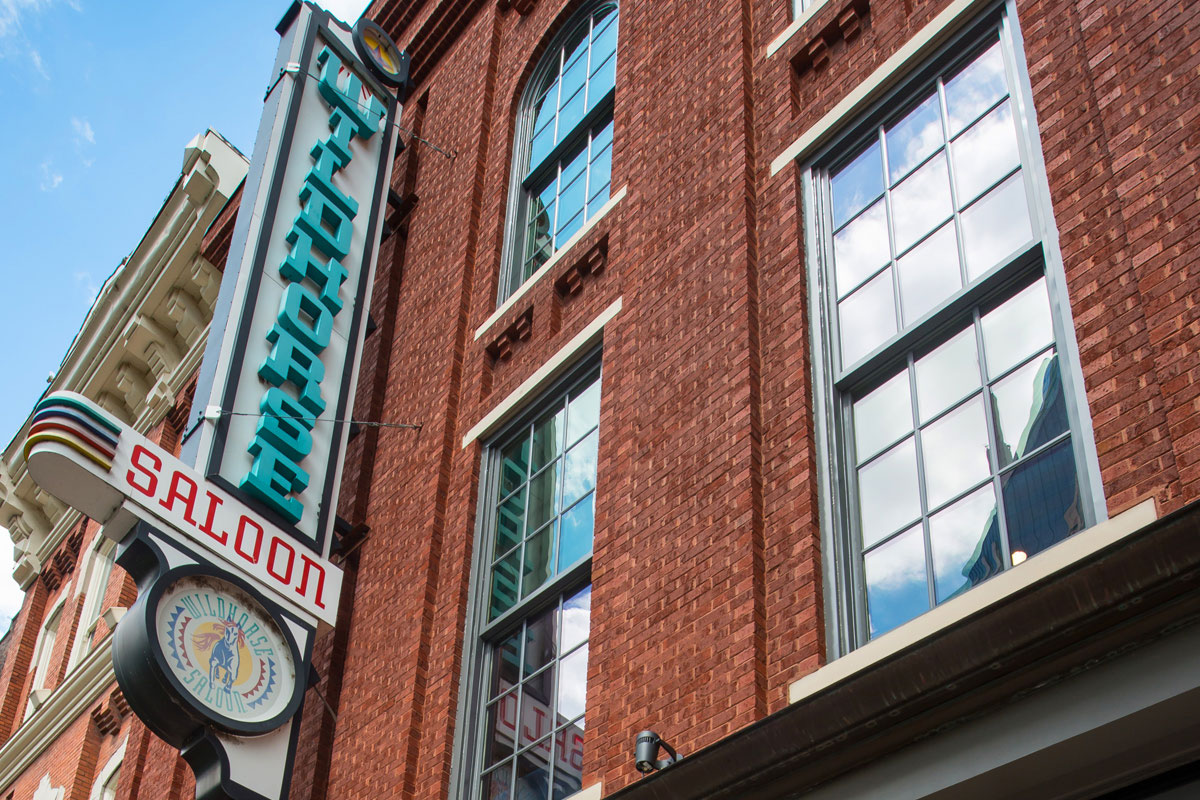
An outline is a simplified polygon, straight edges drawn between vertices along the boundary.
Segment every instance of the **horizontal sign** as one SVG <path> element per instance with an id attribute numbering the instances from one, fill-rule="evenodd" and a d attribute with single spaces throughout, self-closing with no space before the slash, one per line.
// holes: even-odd
<path id="1" fill-rule="evenodd" d="M 176 531 L 211 554 L 218 562 L 272 593 L 285 606 L 332 626 L 335 620 L 342 579 L 342 570 L 298 543 L 261 514 L 128 426 L 120 423 L 82 395 L 62 391 L 48 396 L 37 407 L 25 448 L 28 470 L 36 483 L 103 525 L 123 506 L 147 522 Z"/>

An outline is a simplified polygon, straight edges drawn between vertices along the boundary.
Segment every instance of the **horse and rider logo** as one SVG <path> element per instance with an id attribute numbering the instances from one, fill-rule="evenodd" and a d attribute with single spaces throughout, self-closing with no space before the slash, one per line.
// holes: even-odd
<path id="1" fill-rule="evenodd" d="M 280 682 L 290 670 L 284 667 L 292 662 L 283 652 L 287 647 L 278 630 L 263 609 L 250 607 L 245 598 L 233 597 L 192 584 L 190 591 L 172 592 L 160 609 L 160 640 L 170 668 L 187 691 L 204 705 L 229 717 L 248 720 L 270 714 L 281 697 Z"/>

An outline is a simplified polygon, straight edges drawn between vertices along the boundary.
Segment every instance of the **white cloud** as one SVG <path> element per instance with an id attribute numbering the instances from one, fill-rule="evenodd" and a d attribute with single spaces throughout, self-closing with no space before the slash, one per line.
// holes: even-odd
<path id="1" fill-rule="evenodd" d="M 355 23 L 369 4 L 371 0 L 317 0 L 318 5 L 320 5 L 336 17 L 350 24 Z M 1 3 L 9 0 L 0 0 Z"/>
<path id="2" fill-rule="evenodd" d="M 76 285 L 82 292 L 86 307 L 90 308 L 96 300 L 101 289 L 101 284 L 96 281 L 89 272 L 83 271 L 76 271 L 73 276 Z"/>
<path id="3" fill-rule="evenodd" d="M 39 52 L 35 49 L 31 48 L 29 52 L 30 59 L 35 69 L 44 79 L 49 80 L 50 76 L 45 67 Z"/>
<path id="4" fill-rule="evenodd" d="M 44 0 L 0 0 L 0 38 L 20 29 L 22 15 L 28 12 L 35 12 L 49 4 Z"/>
<path id="5" fill-rule="evenodd" d="M 51 191 L 58 188 L 64 180 L 63 175 L 53 168 L 53 163 L 52 159 L 47 159 L 41 163 L 40 167 L 42 178 L 40 184 L 40 189 L 44 192 Z"/>
<path id="6" fill-rule="evenodd" d="M 85 119 L 73 117 L 71 123 L 76 135 L 76 142 L 81 144 L 83 139 L 88 143 L 94 143 L 95 139 L 94 132 L 89 122 Z"/>

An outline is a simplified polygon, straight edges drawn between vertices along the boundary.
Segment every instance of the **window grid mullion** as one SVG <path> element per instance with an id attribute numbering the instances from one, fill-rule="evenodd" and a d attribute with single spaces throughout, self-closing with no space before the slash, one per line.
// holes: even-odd
<path id="1" fill-rule="evenodd" d="M 888 237 L 888 249 L 889 259 L 886 268 L 891 270 L 890 277 L 893 299 L 893 321 L 897 330 L 888 339 L 894 338 L 903 327 L 897 263 L 897 243 L 894 227 L 894 217 L 892 207 L 892 191 L 889 180 L 890 162 L 888 155 L 885 127 L 881 124 L 877 130 L 877 140 L 879 144 L 883 177 L 886 228 Z M 863 282 L 859 288 L 868 282 Z M 864 356 L 858 359 L 863 361 Z M 881 270 L 875 274 L 880 274 Z"/>
<path id="2" fill-rule="evenodd" d="M 920 415 L 918 404 L 916 376 L 914 355 L 910 352 L 906 358 L 906 369 L 909 378 L 910 402 L 913 424 L 914 448 L 917 464 L 920 521 L 924 551 L 926 586 L 930 609 L 936 605 L 935 585 L 935 576 L 932 553 L 932 547 L 928 513 L 929 505 L 924 458 L 922 431 L 919 423 Z"/>
<path id="3" fill-rule="evenodd" d="M 986 353 L 983 340 L 982 315 L 978 307 L 973 311 L 972 318 L 978 359 L 983 379 L 983 394 L 985 422 L 989 445 L 988 461 L 991 471 L 1001 551 L 1002 569 L 1006 571 L 1012 564 L 1008 536 L 1008 529 L 1003 496 L 1003 485 L 998 455 L 999 443 L 992 411 L 991 393 L 993 382 L 989 380 L 990 372 L 987 364 Z"/>

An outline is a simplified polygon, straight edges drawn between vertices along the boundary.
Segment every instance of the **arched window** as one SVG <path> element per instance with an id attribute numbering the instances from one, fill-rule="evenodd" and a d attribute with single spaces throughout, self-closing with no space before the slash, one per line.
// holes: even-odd
<path id="1" fill-rule="evenodd" d="M 608 201 L 610 187 L 618 21 L 618 5 L 610 0 L 590 3 L 580 10 L 556 37 L 533 74 L 520 107 L 514 155 L 506 266 L 500 283 L 499 300 L 503 301 L 527 280 Z"/>

